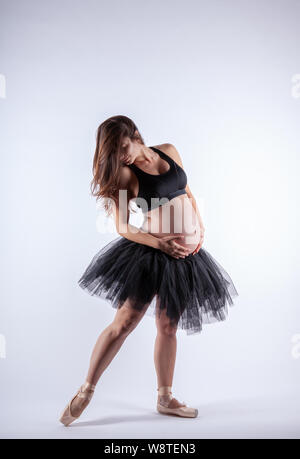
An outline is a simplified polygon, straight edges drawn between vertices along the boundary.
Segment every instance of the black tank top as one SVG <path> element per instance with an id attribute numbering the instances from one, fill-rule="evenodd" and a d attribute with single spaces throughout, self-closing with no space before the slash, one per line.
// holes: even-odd
<path id="1" fill-rule="evenodd" d="M 144 201 L 140 200 L 141 205 L 137 204 L 138 208 L 142 208 L 142 212 L 146 212 L 162 205 L 179 195 L 186 193 L 185 188 L 187 184 L 187 176 L 184 170 L 169 156 L 160 150 L 150 145 L 151 149 L 159 154 L 161 158 L 167 161 L 170 166 L 168 171 L 158 175 L 154 175 L 143 171 L 134 164 L 127 165 L 133 170 L 137 177 L 139 184 L 139 191 L 136 200 L 139 201 L 138 198 L 142 198 L 146 201 L 147 205 L 145 205 Z"/>

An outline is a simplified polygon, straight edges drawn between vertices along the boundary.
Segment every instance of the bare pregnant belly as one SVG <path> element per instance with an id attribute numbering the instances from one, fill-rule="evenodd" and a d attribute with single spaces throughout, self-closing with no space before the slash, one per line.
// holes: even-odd
<path id="1" fill-rule="evenodd" d="M 171 235 L 177 236 L 179 238 L 174 239 L 175 242 L 187 248 L 190 253 L 194 251 L 200 240 L 200 227 L 196 213 L 187 194 L 183 194 L 174 198 L 161 206 L 150 211 L 145 214 L 145 219 L 141 228 L 142 231 L 148 232 L 159 238 Z M 180 239 L 179 236 L 184 236 Z"/>

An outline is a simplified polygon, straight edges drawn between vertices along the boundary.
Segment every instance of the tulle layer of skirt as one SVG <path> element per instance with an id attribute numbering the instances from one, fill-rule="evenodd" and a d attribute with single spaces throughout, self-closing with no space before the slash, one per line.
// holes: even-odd
<path id="1" fill-rule="evenodd" d="M 184 258 L 177 259 L 159 250 L 146 245 L 131 241 L 122 236 L 118 236 L 103 247 L 93 258 L 78 282 L 79 286 L 90 294 L 109 301 L 114 308 L 120 308 L 124 303 L 138 311 L 145 311 L 146 315 L 154 316 L 164 310 L 169 319 L 171 325 L 176 325 L 178 329 L 185 330 L 187 334 L 193 334 L 201 332 L 203 323 L 209 323 L 225 320 L 228 313 L 228 305 L 233 305 L 233 299 L 238 293 L 229 275 L 224 269 L 203 247 L 195 255 L 191 254 Z"/>

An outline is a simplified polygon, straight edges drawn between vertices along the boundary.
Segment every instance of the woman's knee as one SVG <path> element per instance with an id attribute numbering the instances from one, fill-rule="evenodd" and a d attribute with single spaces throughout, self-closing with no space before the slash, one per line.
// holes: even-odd
<path id="1" fill-rule="evenodd" d="M 157 326 L 157 331 L 161 334 L 165 335 L 166 336 L 175 336 L 177 332 L 177 326 L 169 323 L 168 324 L 164 324 L 159 326 Z"/>
<path id="2" fill-rule="evenodd" d="M 112 328 L 115 335 L 120 336 L 127 335 L 135 329 L 137 325 L 140 321 L 143 314 L 137 311 L 131 311 L 124 308 L 120 308 L 117 313 L 112 324 Z"/>
<path id="3" fill-rule="evenodd" d="M 177 330 L 178 326 L 177 322 L 170 320 L 167 316 L 163 315 L 165 316 L 157 316 L 156 319 L 156 323 L 157 331 L 161 334 L 172 336 L 176 335 Z"/>

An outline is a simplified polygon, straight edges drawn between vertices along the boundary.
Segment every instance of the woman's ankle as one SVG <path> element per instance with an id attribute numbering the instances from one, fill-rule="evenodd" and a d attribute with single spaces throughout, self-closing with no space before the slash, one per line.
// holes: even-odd
<path id="1" fill-rule="evenodd" d="M 86 391 L 94 391 L 96 387 L 96 384 L 93 384 L 86 380 L 84 384 L 82 386 L 82 390 L 84 391 L 88 390 Z"/>
<path id="2" fill-rule="evenodd" d="M 169 385 L 160 385 L 162 386 L 158 386 L 157 391 L 158 391 L 158 395 L 167 395 L 172 394 L 172 387 L 171 385 L 167 386 Z"/>

